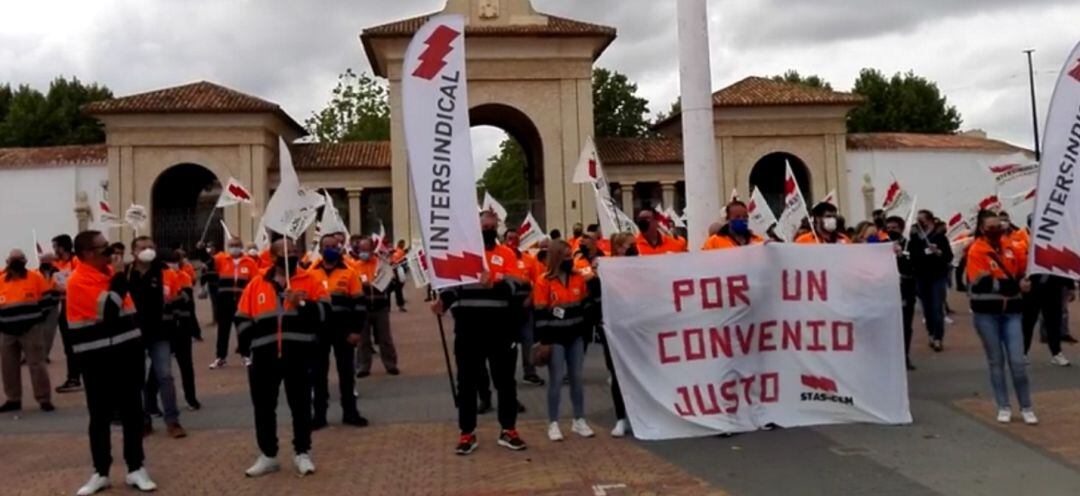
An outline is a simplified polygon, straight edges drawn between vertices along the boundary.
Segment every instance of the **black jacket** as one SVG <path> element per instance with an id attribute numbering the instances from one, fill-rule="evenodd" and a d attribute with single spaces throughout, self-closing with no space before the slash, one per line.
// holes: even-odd
<path id="1" fill-rule="evenodd" d="M 135 323 L 141 331 L 144 342 L 148 344 L 161 340 L 169 338 L 171 329 L 175 324 L 172 313 L 172 309 L 166 304 L 164 292 L 163 264 L 154 262 L 146 273 L 141 273 L 134 268 L 134 264 L 128 265 L 125 270 L 123 280 L 136 308 Z"/>
<path id="2" fill-rule="evenodd" d="M 924 281 L 933 280 L 948 277 L 952 261 L 954 256 L 948 238 L 942 233 L 934 231 L 929 234 L 923 234 L 917 226 L 912 232 L 906 251 L 910 254 L 913 274 L 916 279 Z M 931 246 L 936 246 L 939 253 L 933 255 L 928 251 Z"/>

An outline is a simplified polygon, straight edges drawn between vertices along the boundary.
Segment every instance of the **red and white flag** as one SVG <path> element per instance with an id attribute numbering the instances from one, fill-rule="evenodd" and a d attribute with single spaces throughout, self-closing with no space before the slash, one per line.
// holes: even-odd
<path id="1" fill-rule="evenodd" d="M 230 177 L 226 186 L 224 187 L 215 207 L 221 208 L 242 203 L 250 204 L 252 201 L 252 195 L 237 179 Z"/>
<path id="2" fill-rule="evenodd" d="M 517 231 L 519 236 L 519 248 L 523 250 L 527 249 L 538 243 L 545 238 L 545 234 L 537 221 L 530 211 L 525 219 L 523 223 L 519 226 Z"/>
<path id="3" fill-rule="evenodd" d="M 405 53 L 402 71 L 402 94 L 405 135 L 409 162 L 414 165 L 409 168 L 423 243 L 429 260 L 431 285 L 434 290 L 477 282 L 485 269 L 484 247 L 476 205 L 475 175 L 473 165 L 465 55 L 465 17 L 458 15 L 439 15 L 432 18 L 415 33 Z"/>
<path id="4" fill-rule="evenodd" d="M 1017 161 L 1003 164 L 991 165 L 989 170 L 995 180 L 996 184 L 999 189 L 1012 182 L 1019 179 L 1036 176 L 1039 171 L 1039 164 Z"/>
<path id="5" fill-rule="evenodd" d="M 993 194 L 984 198 L 978 203 L 977 211 L 982 210 L 989 210 L 996 213 L 1002 211 L 1003 206 L 997 194 Z"/>
<path id="6" fill-rule="evenodd" d="M 595 183 L 599 181 L 606 182 L 602 167 L 595 144 L 592 137 L 588 136 L 580 154 L 573 178 L 573 183 L 580 184 Z"/>
<path id="7" fill-rule="evenodd" d="M 1040 169 L 1037 186 L 1038 190 L 1032 223 L 1029 274 L 1052 274 L 1080 280 L 1080 214 L 1080 197 L 1074 189 L 1077 163 L 1080 159 L 1080 91 L 1080 42 L 1073 49 L 1060 74 L 1051 102 L 1044 133 L 1041 162 L 1045 166 Z"/>
<path id="8" fill-rule="evenodd" d="M 1037 190 L 1034 187 L 1026 191 L 1023 191 L 1015 195 L 1008 197 L 1010 205 L 1011 207 L 1015 207 L 1027 202 L 1035 199 Z"/>
<path id="9" fill-rule="evenodd" d="M 107 198 L 108 198 L 107 191 L 103 189 L 99 193 L 99 197 L 97 206 L 98 214 L 97 222 L 104 226 L 114 226 L 119 225 L 119 217 L 112 208 Z"/>
<path id="10" fill-rule="evenodd" d="M 675 208 L 669 206 L 664 212 L 665 217 L 668 219 L 672 227 L 677 228 L 685 228 L 686 226 L 683 217 L 678 214 L 674 209 Z"/>
<path id="11" fill-rule="evenodd" d="M 963 213 L 957 212 L 947 221 L 947 238 L 951 241 L 955 241 L 967 235 L 971 232 L 972 224 L 971 216 L 965 216 Z"/>
<path id="12" fill-rule="evenodd" d="M 784 208 L 778 222 L 777 234 L 786 240 L 793 241 L 804 219 L 810 218 L 805 199 L 798 185 L 790 164 L 786 162 L 785 193 Z"/>
<path id="13" fill-rule="evenodd" d="M 729 198 L 729 203 L 733 202 L 738 201 L 740 200 L 737 188 L 733 188 L 733 189 Z"/>
<path id="14" fill-rule="evenodd" d="M 757 188 L 754 188 L 751 194 L 749 202 L 747 206 L 751 231 L 759 235 L 767 237 L 769 230 L 776 226 L 778 221 L 764 197 Z"/>
<path id="15" fill-rule="evenodd" d="M 489 211 L 496 215 L 500 222 L 500 224 L 506 221 L 508 214 L 507 210 L 490 194 L 490 192 L 485 191 L 485 195 L 481 211 Z"/>

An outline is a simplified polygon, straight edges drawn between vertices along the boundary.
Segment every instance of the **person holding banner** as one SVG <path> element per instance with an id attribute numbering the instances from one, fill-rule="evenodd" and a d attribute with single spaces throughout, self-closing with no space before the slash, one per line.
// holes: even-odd
<path id="1" fill-rule="evenodd" d="M 727 222 L 720 227 L 716 234 L 711 235 L 706 241 L 701 250 L 705 251 L 734 248 L 743 246 L 764 244 L 765 239 L 751 231 L 749 223 L 749 211 L 746 205 L 737 199 L 728 204 L 725 208 Z"/>
<path id="2" fill-rule="evenodd" d="M 945 327 L 945 301 L 947 296 L 948 278 L 953 258 L 951 244 L 946 235 L 937 229 L 933 213 L 927 210 L 920 210 L 917 215 L 917 223 L 912 230 L 913 234 L 910 239 L 906 250 L 910 255 L 916 278 L 919 298 L 923 308 L 925 323 L 931 339 L 931 348 L 936 352 L 942 352 Z M 994 215 L 995 225 L 1000 228 L 999 219 Z"/>
<path id="3" fill-rule="evenodd" d="M 913 269 L 910 259 L 910 255 L 902 249 L 908 242 L 904 235 L 906 231 L 906 221 L 900 216 L 889 216 L 885 221 L 885 233 L 895 246 L 898 270 L 900 277 L 900 289 L 902 306 L 903 330 L 904 334 L 906 365 L 907 370 L 912 371 L 916 369 L 910 360 L 910 348 L 913 329 L 914 310 L 917 297 L 917 287 Z"/>
<path id="4" fill-rule="evenodd" d="M 274 242 L 271 247 L 274 265 L 264 273 L 255 276 L 244 288 L 239 298 L 235 317 L 241 354 L 251 356 L 248 374 L 254 413 L 256 435 L 260 456 L 245 473 L 249 477 L 256 477 L 279 471 L 276 411 L 282 381 L 292 418 L 295 469 L 302 476 L 316 472 L 310 456 L 311 436 L 312 388 L 310 370 L 314 355 L 317 332 L 324 324 L 324 316 L 329 313 L 330 299 L 325 286 L 325 279 L 316 271 L 296 271 L 299 253 L 293 241 L 283 238 Z"/>
<path id="5" fill-rule="evenodd" d="M 573 414 L 572 431 L 582 437 L 593 437 L 594 433 L 584 418 L 583 366 L 584 362 L 584 342 L 594 324 L 587 318 L 591 305 L 586 279 L 580 270 L 574 268 L 569 245 L 562 241 L 553 241 L 549 246 L 546 272 L 536 280 L 533 292 L 537 337 L 541 345 L 540 355 L 549 355 L 549 377 L 547 397 L 549 422 L 548 436 L 551 441 L 558 442 L 564 439 L 558 423 L 559 407 L 564 374 L 569 376 Z"/>
<path id="6" fill-rule="evenodd" d="M 843 233 L 844 229 L 836 206 L 829 203 L 823 202 L 815 205 L 811 212 L 813 225 L 810 231 L 798 236 L 795 240 L 795 244 L 850 244 L 850 239 Z"/>
<path id="7" fill-rule="evenodd" d="M 357 368 L 356 377 L 363 378 L 370 375 L 373 362 L 374 346 L 378 346 L 380 358 L 387 373 L 391 375 L 400 375 L 397 363 L 397 355 L 391 332 L 390 321 L 390 305 L 389 296 L 385 291 L 389 284 L 379 287 L 380 275 L 390 267 L 383 267 L 389 262 L 380 258 L 374 251 L 374 244 L 371 238 L 361 236 L 356 242 L 355 257 L 350 267 L 358 273 L 363 292 L 363 302 L 366 307 L 366 318 L 363 326 L 362 338 L 357 348 L 356 357 Z"/>
<path id="8" fill-rule="evenodd" d="M 635 221 L 639 230 L 637 238 L 637 248 L 640 256 L 670 253 L 686 252 L 686 247 L 685 243 L 665 234 L 660 231 L 659 221 L 654 210 L 647 208 L 642 208 L 636 217 Z"/>
<path id="9" fill-rule="evenodd" d="M 1031 282 L 1025 278 L 1027 261 L 1016 247 L 1004 238 L 1000 218 L 993 211 L 983 210 L 978 215 L 976 238 L 969 249 L 967 260 L 967 280 L 969 284 L 970 304 L 974 317 L 974 325 L 984 346 L 989 365 L 991 382 L 998 410 L 997 421 L 1003 423 L 1010 423 L 1012 416 L 1004 370 L 1007 361 L 1024 422 L 1030 425 L 1038 424 L 1033 408 L 1024 354 L 1021 316 L 1023 309 L 1022 294 L 1031 290 Z"/>
<path id="10" fill-rule="evenodd" d="M 210 365 L 210 369 L 225 367 L 233 321 L 239 297 L 249 282 L 259 271 L 258 262 L 244 254 L 244 246 L 241 238 L 233 237 L 226 241 L 226 251 L 215 255 L 211 265 L 214 271 L 211 277 L 217 281 L 217 301 L 215 305 L 218 332 L 216 342 L 216 358 Z M 248 366 L 249 358 L 242 354 L 244 364 Z"/>

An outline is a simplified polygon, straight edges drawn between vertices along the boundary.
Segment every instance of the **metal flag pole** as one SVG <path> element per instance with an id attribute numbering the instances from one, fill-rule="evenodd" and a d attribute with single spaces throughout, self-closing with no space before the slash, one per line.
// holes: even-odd
<path id="1" fill-rule="evenodd" d="M 459 408 L 459 399 L 451 365 L 450 357 L 447 344 L 442 317 L 442 315 L 436 315 L 444 355 L 448 376 L 452 397 L 454 402 L 455 408 Z"/>
<path id="2" fill-rule="evenodd" d="M 205 238 L 208 233 L 208 231 L 210 224 L 218 210 L 216 206 L 210 213 L 202 231 L 202 234 L 199 241 L 200 244 L 204 242 Z M 226 242 L 229 240 L 225 240 Z"/>

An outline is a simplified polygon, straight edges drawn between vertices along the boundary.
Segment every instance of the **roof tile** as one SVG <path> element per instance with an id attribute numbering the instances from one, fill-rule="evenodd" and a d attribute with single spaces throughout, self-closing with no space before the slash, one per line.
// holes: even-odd
<path id="1" fill-rule="evenodd" d="M 816 88 L 794 83 L 774 81 L 770 79 L 759 77 L 748 77 L 713 93 L 714 106 L 723 107 L 770 106 L 781 105 L 858 105 L 865 100 L 862 95 Z"/>
<path id="2" fill-rule="evenodd" d="M 856 133 L 846 135 L 847 150 L 891 150 L 914 149 L 960 150 L 1014 152 L 1030 152 L 1030 151 L 1003 141 L 959 134 L 882 133 Z"/>
<path id="3" fill-rule="evenodd" d="M 467 24 L 466 35 L 483 36 L 506 36 L 510 35 L 529 36 L 579 36 L 602 35 L 614 38 L 616 34 L 616 28 L 572 20 L 556 16 L 546 15 L 548 24 L 478 25 Z M 362 37 L 368 38 L 383 37 L 395 37 L 410 36 L 421 28 L 434 14 L 430 14 L 372 27 L 363 30 Z"/>
<path id="4" fill-rule="evenodd" d="M 281 109 L 277 104 L 212 83 L 204 81 L 91 103 L 84 106 L 84 111 L 90 114 L 157 113 L 178 113 L 191 112 L 195 113 L 214 112 L 273 112 Z"/>
<path id="5" fill-rule="evenodd" d="M 323 143 L 295 144 L 290 147 L 296 170 L 358 169 L 389 169 L 391 165 L 391 147 L 389 141 L 371 141 L 369 142 Z"/>
<path id="6" fill-rule="evenodd" d="M 0 148 L 0 169 L 17 169 L 72 165 L 105 165 L 107 158 L 107 149 L 105 144 L 94 144 L 90 145 L 81 145 L 46 147 L 28 148 Z"/>
<path id="7" fill-rule="evenodd" d="M 682 164 L 683 158 L 682 139 L 672 138 L 599 138 L 597 142 L 597 151 L 602 163 L 606 165 L 636 165 L 659 164 Z"/>

